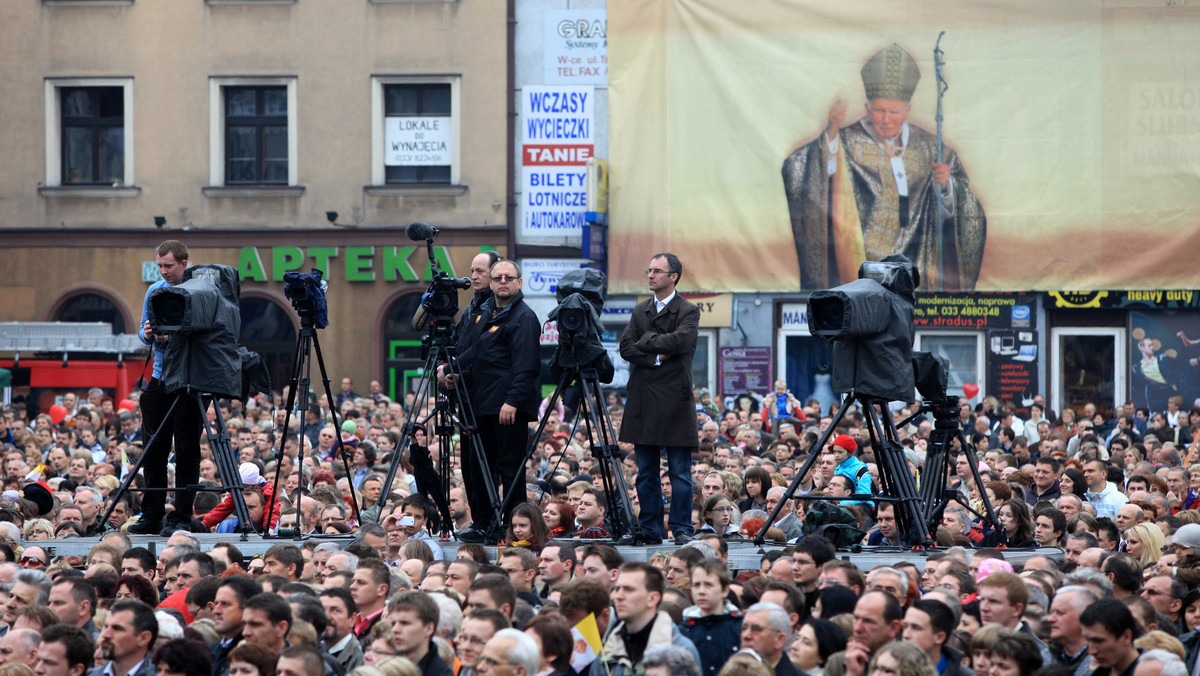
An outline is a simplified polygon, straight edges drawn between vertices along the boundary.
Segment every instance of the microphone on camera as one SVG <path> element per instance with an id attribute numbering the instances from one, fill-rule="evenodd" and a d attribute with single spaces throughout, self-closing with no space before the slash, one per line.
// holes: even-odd
<path id="1" fill-rule="evenodd" d="M 408 225 L 405 231 L 408 238 L 413 241 L 426 241 L 434 239 L 437 235 L 439 231 L 435 228 L 425 223 L 419 222 L 415 222 Z"/>

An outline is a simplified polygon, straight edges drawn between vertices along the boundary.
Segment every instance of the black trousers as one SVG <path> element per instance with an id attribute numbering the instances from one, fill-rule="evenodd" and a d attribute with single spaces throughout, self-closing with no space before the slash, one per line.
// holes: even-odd
<path id="1" fill-rule="evenodd" d="M 144 449 L 146 457 L 143 467 L 147 488 L 166 488 L 168 484 L 167 465 L 173 442 L 176 460 L 176 486 L 196 485 L 199 481 L 200 437 L 202 428 L 201 409 L 195 398 L 183 393 L 170 394 L 163 391 L 161 380 L 152 379 L 140 399 L 143 422 L 143 438 L 148 442 L 160 428 L 162 433 L 153 445 Z M 145 492 L 142 502 L 143 519 L 161 519 L 165 512 L 166 493 L 162 491 Z M 194 491 L 175 491 L 175 509 L 178 516 L 190 518 L 193 512 Z M 171 409 L 178 398 L 178 405 Z"/>
<path id="2" fill-rule="evenodd" d="M 478 416 L 476 422 L 483 448 L 496 487 L 503 487 L 502 496 L 509 496 L 514 490 L 520 493 L 513 501 L 505 500 L 502 519 L 507 519 L 507 512 L 525 496 L 524 479 L 524 469 L 521 465 L 529 435 L 528 424 L 532 420 L 518 412 L 513 425 L 500 425 L 498 414 Z M 460 451 L 462 455 L 462 472 L 474 527 L 484 529 L 491 525 L 495 515 L 482 476 L 482 472 L 477 458 L 468 445 L 462 445 Z M 514 487 L 514 478 L 519 480 Z"/>

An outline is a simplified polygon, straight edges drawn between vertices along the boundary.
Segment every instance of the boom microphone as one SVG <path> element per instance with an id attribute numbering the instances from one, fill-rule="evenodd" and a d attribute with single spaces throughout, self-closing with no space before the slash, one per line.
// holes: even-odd
<path id="1" fill-rule="evenodd" d="M 419 222 L 415 222 L 408 225 L 405 232 L 408 238 L 413 241 L 426 241 L 434 239 L 437 235 L 439 231 L 435 228 L 425 223 Z"/>

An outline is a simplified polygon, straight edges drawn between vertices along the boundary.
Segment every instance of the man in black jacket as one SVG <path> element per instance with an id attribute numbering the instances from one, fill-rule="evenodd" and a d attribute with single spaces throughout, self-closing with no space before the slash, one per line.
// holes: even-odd
<path id="1" fill-rule="evenodd" d="M 495 483 L 504 486 L 504 495 L 523 495 L 522 491 L 510 491 L 519 478 L 523 484 L 522 460 L 528 436 L 528 424 L 537 418 L 538 402 L 536 379 L 540 369 L 539 340 L 541 324 L 536 315 L 523 301 L 521 271 L 515 262 L 502 259 L 493 264 L 490 274 L 493 297 L 484 302 L 472 325 L 458 341 L 467 346 L 459 358 L 467 393 L 474 411 L 480 439 Z M 482 479 L 479 459 L 464 445 L 462 459 L 463 477 L 474 522 L 473 527 L 458 536 L 463 542 L 484 542 L 495 515 Z M 451 388 L 458 386 L 447 378 L 446 387 Z"/>

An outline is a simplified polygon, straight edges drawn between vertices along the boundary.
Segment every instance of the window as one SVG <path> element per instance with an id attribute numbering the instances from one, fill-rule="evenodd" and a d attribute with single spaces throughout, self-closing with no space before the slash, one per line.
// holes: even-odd
<path id="1" fill-rule="evenodd" d="M 459 144 L 458 77 L 418 78 L 374 78 L 375 137 L 372 178 L 375 185 L 455 185 L 459 182 L 458 170 Z"/>
<path id="2" fill-rule="evenodd" d="M 284 86 L 266 86 L 262 87 L 229 87 L 225 88 L 226 184 L 286 184 L 288 160 L 287 149 L 287 92 Z"/>
<path id="3" fill-rule="evenodd" d="M 214 78 L 210 80 L 210 182 L 212 186 L 233 188 L 295 186 L 297 181 L 296 156 L 297 143 L 295 117 L 296 103 L 295 78 Z"/>
<path id="4" fill-rule="evenodd" d="M 46 81 L 46 148 L 47 170 L 45 185 L 51 188 L 68 187 L 94 187 L 119 188 L 133 184 L 132 80 L 127 78 L 89 78 L 85 79 L 54 79 Z"/>
<path id="5" fill-rule="evenodd" d="M 948 394 L 966 399 L 963 387 L 967 383 L 977 385 L 981 392 L 987 393 L 985 362 L 986 356 L 985 335 L 981 332 L 917 331 L 914 349 L 928 352 L 947 359 L 950 366 L 947 389 Z"/>
<path id="6" fill-rule="evenodd" d="M 106 322 L 111 324 L 114 336 L 126 333 L 126 323 L 122 312 L 110 298 L 94 293 L 82 293 L 72 297 L 63 304 L 56 314 L 55 321 L 64 322 Z"/>

